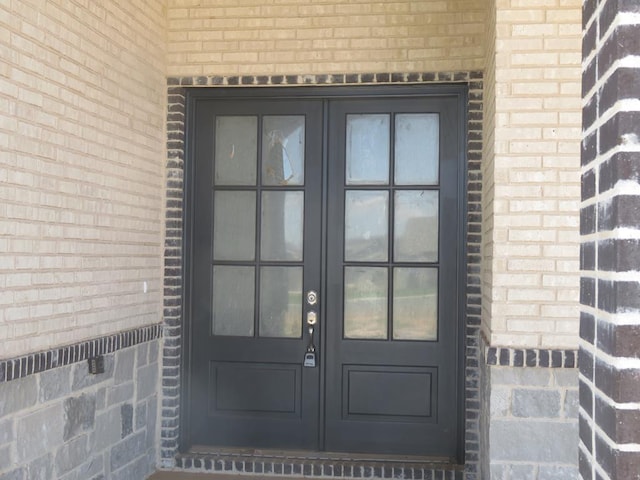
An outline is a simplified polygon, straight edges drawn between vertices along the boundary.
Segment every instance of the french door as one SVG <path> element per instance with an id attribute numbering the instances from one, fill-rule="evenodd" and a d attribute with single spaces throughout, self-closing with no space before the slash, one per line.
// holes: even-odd
<path id="1" fill-rule="evenodd" d="M 188 303 L 190 322 L 188 383 L 189 443 L 230 447 L 316 450 L 455 457 L 459 443 L 460 379 L 459 373 L 460 275 L 464 272 L 462 238 L 463 129 L 460 91 L 423 94 L 402 91 L 391 96 L 369 95 L 334 96 L 270 93 L 230 90 L 200 96 L 192 102 L 191 169 L 189 195 L 190 214 Z"/>

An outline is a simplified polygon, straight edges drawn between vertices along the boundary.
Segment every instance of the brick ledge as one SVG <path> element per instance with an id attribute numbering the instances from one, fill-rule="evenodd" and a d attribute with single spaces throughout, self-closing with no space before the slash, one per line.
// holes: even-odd
<path id="1" fill-rule="evenodd" d="M 154 324 L 125 331 L 55 348 L 18 357 L 0 360 L 0 383 L 6 382 L 67 365 L 84 361 L 93 356 L 111 353 L 125 348 L 157 339 L 162 336 L 162 324 Z"/>
<path id="2" fill-rule="evenodd" d="M 495 366 L 526 367 L 559 368 L 577 368 L 578 351 L 573 349 L 550 349 L 522 348 L 495 346 L 491 346 L 489 341 L 486 338 L 483 331 L 480 335 L 484 361 L 486 365 Z"/>

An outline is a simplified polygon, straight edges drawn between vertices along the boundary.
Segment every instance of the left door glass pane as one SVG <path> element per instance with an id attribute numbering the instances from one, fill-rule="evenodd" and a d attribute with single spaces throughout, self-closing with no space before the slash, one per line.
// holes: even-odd
<path id="1" fill-rule="evenodd" d="M 246 261 L 255 259 L 255 243 L 256 207 L 255 192 L 245 191 L 217 191 L 214 196 L 214 223 L 213 254 L 214 260 L 227 260 Z"/>
<path id="2" fill-rule="evenodd" d="M 218 116 L 216 120 L 215 143 L 214 179 L 215 185 L 256 185 L 257 171 L 257 116 Z"/>
<path id="3" fill-rule="evenodd" d="M 255 279 L 254 267 L 236 266 L 213 266 L 212 318 L 212 333 L 216 335 L 239 336 L 254 336 L 254 313 Z"/>
<path id="4" fill-rule="evenodd" d="M 264 116 L 263 122 L 262 171 L 262 185 L 302 185 L 304 181 L 305 126 L 305 116 Z"/>
<path id="5" fill-rule="evenodd" d="M 260 302 L 259 333 L 261 337 L 280 337 L 299 338 L 301 334 L 302 304 L 302 286 L 303 272 L 302 267 L 262 267 L 260 278 Z"/>
<path id="6" fill-rule="evenodd" d="M 264 191 L 262 195 L 261 234 L 261 251 L 260 256 L 262 260 L 275 261 L 302 261 L 303 255 L 303 228 L 304 192 L 298 191 Z"/>

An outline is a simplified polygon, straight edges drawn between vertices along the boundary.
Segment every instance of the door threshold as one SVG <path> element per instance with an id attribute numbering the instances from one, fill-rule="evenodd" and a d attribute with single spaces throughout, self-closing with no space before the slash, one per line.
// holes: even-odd
<path id="1" fill-rule="evenodd" d="M 297 477 L 334 478 L 394 478 L 411 480 L 424 479 L 459 480 L 464 479 L 464 465 L 460 465 L 448 458 L 401 455 L 376 455 L 372 454 L 307 451 L 209 447 L 205 446 L 193 446 L 190 450 L 176 457 L 176 471 L 187 472 L 252 476 L 261 478 L 282 476 L 293 479 Z"/>
<path id="2" fill-rule="evenodd" d="M 194 454 L 247 457 L 253 458 L 288 459 L 319 460 L 375 462 L 392 463 L 397 462 L 404 463 L 408 462 L 413 463 L 444 464 L 442 463 L 450 464 L 452 459 L 445 457 L 422 456 L 406 455 L 388 455 L 360 453 L 329 452 L 321 451 L 293 450 L 264 449 L 250 448 L 235 448 L 203 446 L 195 445 L 188 452 Z"/>

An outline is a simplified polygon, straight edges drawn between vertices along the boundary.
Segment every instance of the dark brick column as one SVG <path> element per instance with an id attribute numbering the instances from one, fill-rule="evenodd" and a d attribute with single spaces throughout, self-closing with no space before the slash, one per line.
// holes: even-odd
<path id="1" fill-rule="evenodd" d="M 583 4 L 583 118 L 581 232 L 581 312 L 579 365 L 580 369 L 580 474 L 583 479 L 640 480 L 640 2 L 636 0 L 585 0 Z"/>

